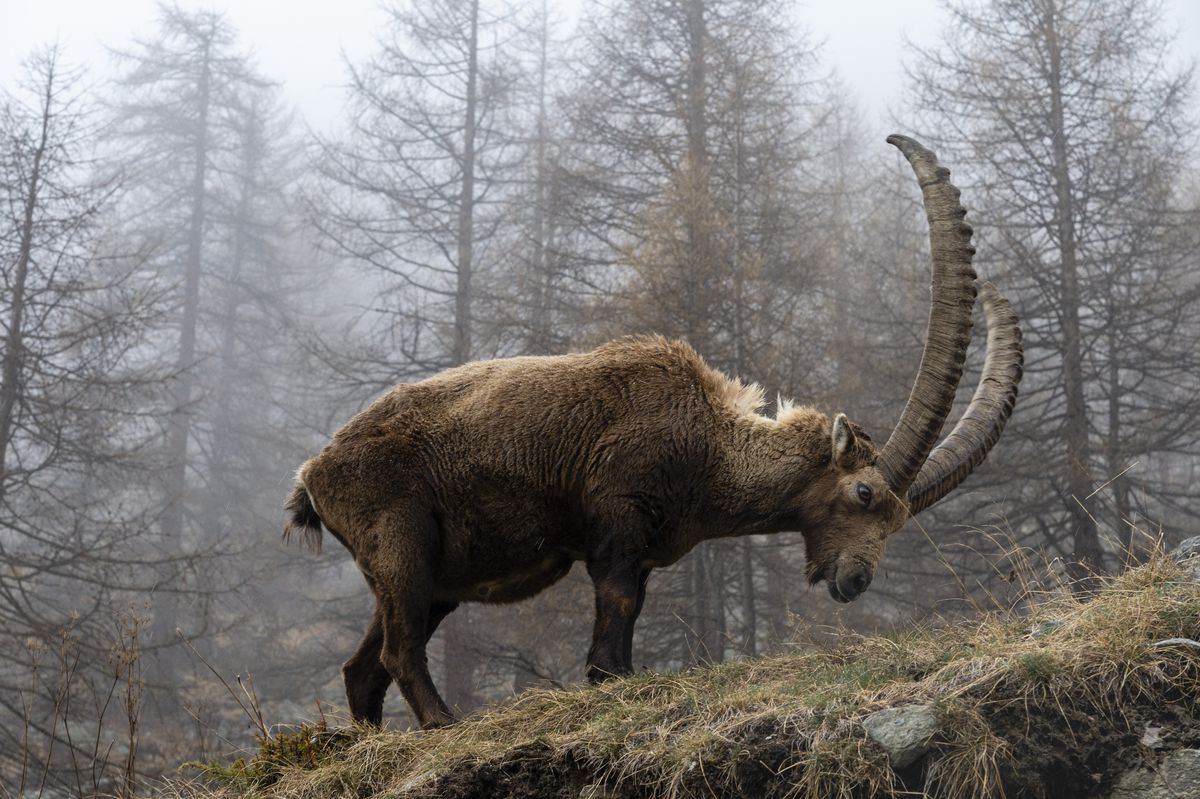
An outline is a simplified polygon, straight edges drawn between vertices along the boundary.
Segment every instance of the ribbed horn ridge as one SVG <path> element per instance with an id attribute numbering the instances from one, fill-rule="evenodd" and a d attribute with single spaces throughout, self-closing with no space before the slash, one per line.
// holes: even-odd
<path id="1" fill-rule="evenodd" d="M 907 500 L 914 515 L 934 504 L 953 490 L 981 463 L 998 440 L 1014 408 L 1023 371 L 1022 336 L 1016 315 L 1007 299 L 990 283 L 984 283 L 979 292 L 987 327 L 986 356 L 980 381 L 966 411 L 950 433 L 931 453 L 908 492 Z"/>
<path id="2" fill-rule="evenodd" d="M 963 219 L 966 212 L 959 202 L 960 191 L 949 181 L 949 170 L 939 165 L 934 154 L 909 137 L 893 134 L 886 140 L 898 148 L 909 162 L 920 184 L 929 227 L 932 258 L 931 306 L 923 353 L 918 374 L 900 419 L 878 457 L 878 466 L 894 492 L 901 495 L 906 493 L 936 443 L 953 403 L 956 389 L 962 374 L 970 335 L 976 276 L 971 266 L 974 250 L 971 244 L 972 229 Z"/>

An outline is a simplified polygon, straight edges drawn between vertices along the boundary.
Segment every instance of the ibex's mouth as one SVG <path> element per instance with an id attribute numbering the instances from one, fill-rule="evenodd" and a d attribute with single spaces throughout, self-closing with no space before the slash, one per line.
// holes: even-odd
<path id="1" fill-rule="evenodd" d="M 871 583 L 873 575 L 873 569 L 855 560 L 840 561 L 834 558 L 810 577 L 811 582 L 816 583 L 823 579 L 827 582 L 829 592 L 832 598 L 841 603 L 849 603 L 862 594 Z"/>
<path id="2" fill-rule="evenodd" d="M 857 598 L 857 594 L 853 596 L 848 596 L 842 593 L 837 584 L 836 581 L 829 581 L 828 586 L 830 596 L 840 603 L 848 603 Z"/>

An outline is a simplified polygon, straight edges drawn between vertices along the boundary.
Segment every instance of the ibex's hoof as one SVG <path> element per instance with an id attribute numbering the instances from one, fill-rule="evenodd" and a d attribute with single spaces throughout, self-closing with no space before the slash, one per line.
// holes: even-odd
<path id="1" fill-rule="evenodd" d="M 458 720 L 451 714 L 447 712 L 439 712 L 429 718 L 421 721 L 420 726 L 422 730 L 430 730 L 452 725 Z"/>
<path id="2" fill-rule="evenodd" d="M 588 667 L 587 674 L 587 679 L 590 684 L 597 684 L 612 679 L 627 676 L 633 672 L 620 668 L 615 668 L 609 669 L 599 666 L 594 665 Z"/>

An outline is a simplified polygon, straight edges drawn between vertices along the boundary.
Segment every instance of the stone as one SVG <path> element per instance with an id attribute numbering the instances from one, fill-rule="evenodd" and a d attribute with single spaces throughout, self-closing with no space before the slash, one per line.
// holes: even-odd
<path id="1" fill-rule="evenodd" d="M 1200 536 L 1193 536 L 1184 540 L 1172 550 L 1170 554 L 1172 558 L 1181 562 L 1193 558 L 1200 556 Z"/>
<path id="2" fill-rule="evenodd" d="M 1181 565 L 1181 573 L 1176 582 L 1200 583 L 1200 536 L 1194 536 L 1184 540 L 1171 551 L 1169 555 Z"/>
<path id="3" fill-rule="evenodd" d="M 1188 638 L 1175 637 L 1158 641 L 1151 645 L 1155 648 L 1182 647 L 1193 649 L 1200 650 L 1200 641 Z"/>
<path id="4" fill-rule="evenodd" d="M 1162 734 L 1163 726 L 1146 723 L 1143 735 L 1140 740 L 1141 745 L 1150 749 L 1161 749 L 1163 746 Z"/>
<path id="5" fill-rule="evenodd" d="M 931 747 L 933 739 L 941 729 L 941 724 L 933 708 L 927 705 L 906 705 L 882 710 L 872 714 L 863 720 L 863 725 L 869 737 L 877 743 L 888 755 L 893 768 L 902 769 L 913 764 L 926 754 Z"/>
<path id="6" fill-rule="evenodd" d="M 1175 799 L 1200 796 L 1200 749 L 1180 749 L 1165 755 L 1154 769 L 1143 768 L 1133 769 L 1123 774 L 1108 799 Z"/>
<path id="7" fill-rule="evenodd" d="M 1034 638 L 1041 638 L 1046 636 L 1063 626 L 1064 622 L 1058 619 L 1052 619 L 1038 622 L 1030 627 L 1030 636 Z"/>

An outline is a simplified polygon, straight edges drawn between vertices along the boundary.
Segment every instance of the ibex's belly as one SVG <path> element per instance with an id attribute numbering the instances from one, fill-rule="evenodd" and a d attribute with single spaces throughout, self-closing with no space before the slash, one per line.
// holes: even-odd
<path id="1" fill-rule="evenodd" d="M 574 560 L 563 552 L 549 554 L 525 567 L 507 574 L 498 575 L 459 588 L 454 598 L 460 601 L 476 601 L 494 603 L 514 602 L 532 597 L 559 580 L 568 573 Z"/>
<path id="2" fill-rule="evenodd" d="M 506 496 L 501 499 L 486 489 L 473 491 L 470 501 L 439 517 L 445 546 L 437 585 L 448 600 L 499 603 L 518 601 L 534 596 L 566 575 L 574 561 L 583 558 L 583 545 L 576 539 L 581 532 L 564 506 L 530 492 Z"/>

